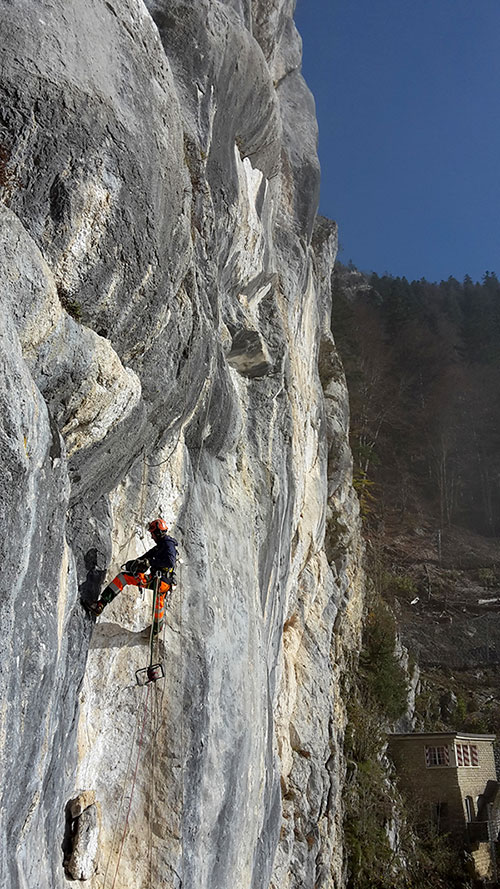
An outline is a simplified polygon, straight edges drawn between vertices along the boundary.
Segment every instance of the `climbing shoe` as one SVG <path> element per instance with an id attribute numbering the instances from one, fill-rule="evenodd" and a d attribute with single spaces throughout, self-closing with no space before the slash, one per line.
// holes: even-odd
<path id="1" fill-rule="evenodd" d="M 84 603 L 86 608 L 88 612 L 98 617 L 102 612 L 106 604 L 100 600 L 93 602 L 88 602 Z"/>

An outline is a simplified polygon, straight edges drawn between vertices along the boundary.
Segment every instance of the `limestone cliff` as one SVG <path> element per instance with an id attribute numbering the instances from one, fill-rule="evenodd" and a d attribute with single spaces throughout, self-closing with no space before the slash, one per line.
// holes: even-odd
<path id="1" fill-rule="evenodd" d="M 345 652 L 357 644 L 362 596 L 358 511 L 352 490 L 345 381 L 330 332 L 330 275 L 336 248 L 335 226 L 316 217 L 319 182 L 314 104 L 300 73 L 301 45 L 292 20 L 294 0 L 0 0 L 0 223 L 2 527 L 0 760 L 2 765 L 0 887 L 52 889 L 81 881 L 90 887 L 196 889 L 324 889 L 342 884 L 341 810 L 343 707 L 340 691 Z M 160 653 L 167 677 L 146 689 L 135 684 L 135 671 L 147 664 L 151 599 L 127 588 L 94 624 L 79 602 L 93 597 L 123 562 L 148 548 L 144 525 L 158 514 L 166 519 L 179 543 L 182 562 Z"/>

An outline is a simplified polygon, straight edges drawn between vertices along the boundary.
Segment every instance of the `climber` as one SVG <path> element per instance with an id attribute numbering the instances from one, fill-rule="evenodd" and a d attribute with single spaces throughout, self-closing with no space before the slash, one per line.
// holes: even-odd
<path id="1" fill-rule="evenodd" d="M 120 572 L 106 587 L 97 601 L 84 603 L 88 611 L 97 616 L 101 614 L 103 610 L 127 584 L 137 586 L 141 588 L 154 588 L 155 581 L 158 585 L 155 606 L 153 625 L 153 634 L 159 633 L 164 624 L 165 600 L 166 594 L 177 583 L 174 572 L 176 561 L 176 554 L 177 541 L 167 534 L 168 527 L 164 519 L 158 518 L 149 524 L 148 529 L 155 542 L 155 546 L 149 550 L 141 557 L 127 562 L 124 566 L 124 571 Z"/>

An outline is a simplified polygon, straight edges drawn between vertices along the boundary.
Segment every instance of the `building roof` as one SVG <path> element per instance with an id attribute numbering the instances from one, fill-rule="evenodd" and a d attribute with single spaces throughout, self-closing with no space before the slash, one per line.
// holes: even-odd
<path id="1" fill-rule="evenodd" d="M 490 734 L 467 733 L 455 731 L 447 732 L 424 732 L 402 733 L 388 733 L 389 742 L 392 740 L 405 740 L 412 739 L 429 740 L 438 741 L 436 740 L 452 739 L 460 741 L 488 741 L 492 742 L 496 740 L 496 735 Z"/>

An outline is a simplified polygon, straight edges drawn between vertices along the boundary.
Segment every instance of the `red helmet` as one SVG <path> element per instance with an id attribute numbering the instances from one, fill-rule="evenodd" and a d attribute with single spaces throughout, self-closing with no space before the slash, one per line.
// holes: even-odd
<path id="1" fill-rule="evenodd" d="M 166 523 L 163 519 L 159 518 L 154 520 L 149 524 L 148 529 L 152 536 L 159 535 L 168 532 L 168 527 Z"/>

